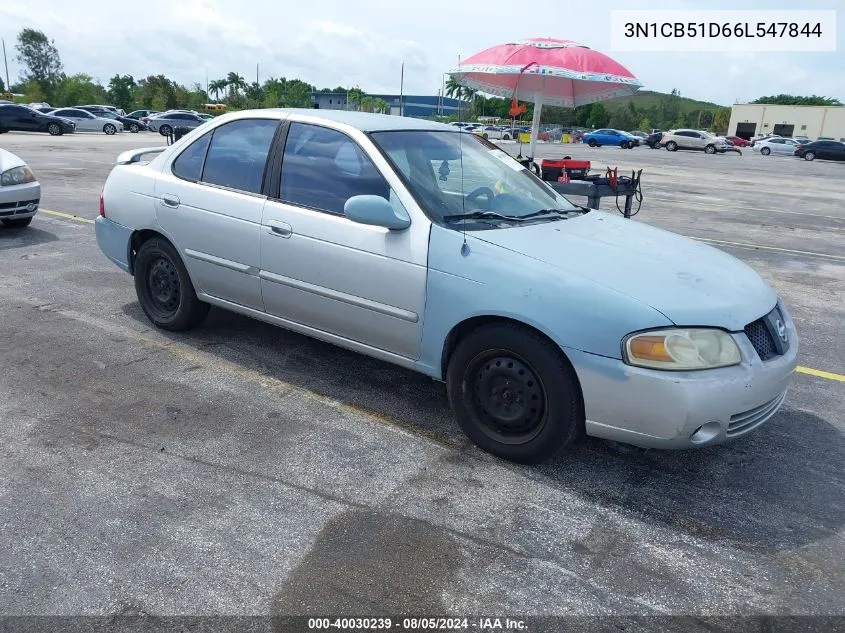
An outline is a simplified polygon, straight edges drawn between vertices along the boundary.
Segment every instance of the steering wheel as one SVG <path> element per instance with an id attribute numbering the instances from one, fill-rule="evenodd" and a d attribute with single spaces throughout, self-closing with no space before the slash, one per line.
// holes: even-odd
<path id="1" fill-rule="evenodd" d="M 466 197 L 466 202 L 473 202 L 482 196 L 487 197 L 487 202 L 486 209 L 488 210 L 491 208 L 492 202 L 495 197 L 495 193 L 488 187 L 484 186 L 476 189 L 469 193 Z"/>

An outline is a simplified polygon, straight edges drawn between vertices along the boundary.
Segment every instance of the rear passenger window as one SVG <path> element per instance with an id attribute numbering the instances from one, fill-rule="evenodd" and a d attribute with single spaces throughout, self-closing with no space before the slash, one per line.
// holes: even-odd
<path id="1" fill-rule="evenodd" d="M 280 200 L 294 204 L 343 215 L 344 205 L 349 198 L 358 195 L 377 195 L 390 200 L 390 188 L 375 166 L 354 140 L 342 133 L 323 127 L 299 123 L 291 123 L 284 150 L 281 177 Z"/>
<path id="2" fill-rule="evenodd" d="M 212 184 L 247 192 L 260 193 L 265 166 L 272 141 L 279 121 L 267 119 L 242 119 L 215 128 L 206 157 L 201 180 L 206 183 Z"/>
<path id="3" fill-rule="evenodd" d="M 211 138 L 211 134 L 205 134 L 190 145 L 177 157 L 173 164 L 172 171 L 177 177 L 194 182 L 199 181 L 201 177 L 203 164 L 208 146 Z"/>

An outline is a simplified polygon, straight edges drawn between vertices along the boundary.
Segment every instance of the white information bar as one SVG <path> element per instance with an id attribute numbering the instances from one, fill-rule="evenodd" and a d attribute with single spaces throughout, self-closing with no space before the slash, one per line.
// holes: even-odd
<path id="1" fill-rule="evenodd" d="M 611 14 L 611 47 L 613 51 L 684 52 L 690 51 L 713 52 L 836 52 L 836 10 L 613 10 Z"/>

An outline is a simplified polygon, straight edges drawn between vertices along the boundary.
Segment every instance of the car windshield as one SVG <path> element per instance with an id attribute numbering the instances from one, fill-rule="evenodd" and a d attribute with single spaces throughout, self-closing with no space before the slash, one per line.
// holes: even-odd
<path id="1" fill-rule="evenodd" d="M 415 197 L 423 206 L 433 221 L 449 225 L 460 224 L 462 228 L 482 229 L 511 225 L 518 222 L 555 220 L 582 213 L 583 209 L 575 206 L 499 148 L 478 136 L 455 131 L 384 131 L 369 134 L 376 144 L 390 159 Z"/>

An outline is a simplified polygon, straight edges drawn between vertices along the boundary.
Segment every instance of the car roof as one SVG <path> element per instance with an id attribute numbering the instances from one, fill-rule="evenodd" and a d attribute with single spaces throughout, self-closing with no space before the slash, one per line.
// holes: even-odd
<path id="1" fill-rule="evenodd" d="M 259 114 L 266 115 L 272 113 L 277 115 L 281 118 L 287 115 L 295 114 L 315 119 L 345 124 L 365 132 L 411 130 L 423 130 L 456 132 L 453 126 L 437 122 L 401 116 L 338 110 L 329 110 L 306 108 L 279 108 L 271 109 L 246 110 L 221 116 L 219 119 L 234 120 L 240 118 L 248 118 Z"/>

